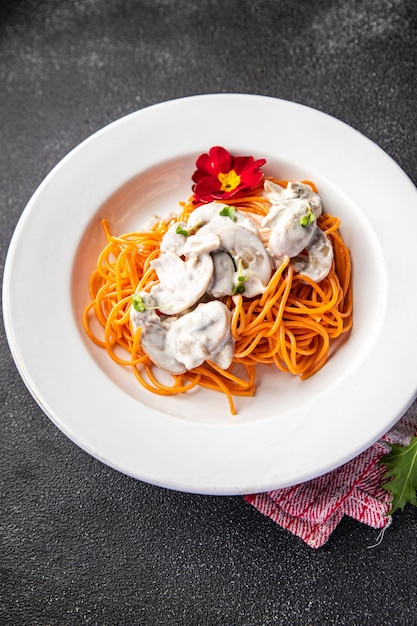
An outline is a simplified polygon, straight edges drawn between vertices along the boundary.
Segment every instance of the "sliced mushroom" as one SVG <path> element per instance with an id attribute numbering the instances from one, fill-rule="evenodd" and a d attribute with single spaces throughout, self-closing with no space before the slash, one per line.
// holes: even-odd
<path id="1" fill-rule="evenodd" d="M 213 362 L 218 365 L 221 369 L 226 370 L 229 368 L 232 362 L 235 350 L 235 343 L 233 338 L 230 333 L 229 336 L 219 345 L 217 350 L 212 354 L 209 360 Z"/>
<path id="2" fill-rule="evenodd" d="M 216 233 L 222 228 L 232 223 L 246 228 L 254 233 L 258 233 L 258 228 L 254 221 L 242 212 L 238 210 L 221 203 L 212 202 L 198 207 L 190 214 L 187 223 L 187 228 L 190 229 L 200 226 L 199 233 L 208 231 Z M 231 209 L 233 217 L 220 214 L 223 209 Z"/>
<path id="3" fill-rule="evenodd" d="M 175 316 L 159 316 L 155 311 L 156 302 L 148 292 L 140 292 L 144 306 L 144 310 L 140 312 L 131 307 L 131 320 L 134 331 L 141 327 L 141 344 L 144 351 L 155 365 L 172 374 L 181 374 L 200 365 L 206 360 L 211 360 L 217 364 L 223 369 L 227 369 L 231 364 L 234 352 L 234 341 L 230 331 L 231 313 L 223 303 L 216 301 L 199 304 L 194 310 L 179 317 Z"/>
<path id="4" fill-rule="evenodd" d="M 295 270 L 301 274 L 317 282 L 323 280 L 327 275 L 331 269 L 333 257 L 333 247 L 328 237 L 320 228 L 316 228 L 314 236 L 307 249 L 307 254 L 292 259 L 291 262 Z"/>
<path id="5" fill-rule="evenodd" d="M 270 229 L 267 249 L 277 264 L 285 257 L 298 258 L 293 264 L 295 268 L 304 267 L 303 273 L 308 272 L 315 275 L 321 276 L 323 271 L 312 268 L 317 263 L 313 260 L 320 258 L 324 261 L 326 245 L 320 244 L 323 240 L 319 232 L 323 232 L 317 227 L 317 218 L 322 212 L 321 198 L 312 190 L 309 185 L 298 182 L 290 182 L 286 188 L 267 180 L 264 186 L 266 196 L 272 204 L 268 214 L 261 222 L 261 226 Z M 304 250 L 308 251 L 306 256 L 300 255 Z M 327 245 L 332 248 L 330 240 Z M 310 247 L 314 248 L 310 255 Z M 334 254 L 331 248 L 330 255 Z"/>
<path id="6" fill-rule="evenodd" d="M 160 249 L 162 253 L 171 252 L 180 256 L 182 255 L 182 250 L 186 241 L 186 236 L 177 231 L 185 231 L 186 227 L 185 222 L 176 222 L 172 224 L 164 235 L 162 239 Z"/>
<path id="7" fill-rule="evenodd" d="M 130 315 L 132 326 L 135 333 L 138 328 L 141 328 L 141 345 L 144 351 L 155 365 L 173 374 L 181 374 L 187 370 L 183 363 L 178 362 L 166 347 L 167 334 L 169 329 L 175 321 L 177 317 L 171 317 L 161 318 L 155 311 L 156 302 L 148 292 L 141 292 L 140 295 L 144 304 L 144 310 L 139 312 L 132 306 Z"/>
<path id="8" fill-rule="evenodd" d="M 228 308 L 222 303 L 218 301 L 213 301 L 206 303 L 200 303 L 193 311 L 186 314 L 176 320 L 168 330 L 166 345 L 167 349 L 176 361 L 183 363 L 188 370 L 195 368 L 207 360 L 212 360 L 224 369 L 228 368 L 232 361 L 234 349 L 234 343 L 230 330 L 231 314 Z"/>
<path id="9" fill-rule="evenodd" d="M 213 274 L 213 262 L 209 253 L 190 257 L 185 261 L 177 255 L 171 252 L 166 252 L 150 263 L 155 270 L 160 283 L 153 286 L 150 293 L 154 299 L 159 310 L 164 314 L 173 315 L 180 313 L 194 305 L 206 291 Z"/>
<path id="10" fill-rule="evenodd" d="M 171 252 L 179 256 L 185 255 L 186 256 L 194 255 L 195 256 L 212 250 L 219 246 L 219 242 L 214 232 L 210 232 L 200 233 L 200 230 L 195 234 L 189 234 L 188 225 L 184 222 L 177 222 L 172 224 L 163 237 L 160 246 L 161 253 Z"/>
<path id="11" fill-rule="evenodd" d="M 207 292 L 215 298 L 220 298 L 224 296 L 232 295 L 236 279 L 235 273 L 237 268 L 230 254 L 225 250 L 220 248 L 212 252 L 213 268 L 214 268 L 212 280 L 208 287 Z"/>
<path id="12" fill-rule="evenodd" d="M 200 231 L 196 234 L 188 237 L 183 247 L 182 253 L 186 256 L 197 256 L 205 253 L 209 253 L 219 247 L 220 241 L 217 235 L 213 232 L 205 232 L 201 233 Z"/>
<path id="13" fill-rule="evenodd" d="M 235 225 L 225 227 L 218 232 L 218 236 L 220 240 L 221 247 L 227 251 L 233 259 L 236 269 L 233 279 L 233 285 L 236 285 L 236 281 L 241 277 L 243 278 L 244 292 L 246 297 L 250 298 L 264 291 L 271 276 L 272 269 L 271 260 L 264 245 L 257 235 L 242 226 Z"/>
<path id="14" fill-rule="evenodd" d="M 279 259 L 287 256 L 293 257 L 299 254 L 303 249 L 307 247 L 315 232 L 316 228 L 316 219 L 314 216 L 313 221 L 308 221 L 306 225 L 302 225 L 302 219 L 308 216 L 308 206 L 301 202 L 281 210 L 275 216 L 270 234 L 268 245 L 268 251 L 274 258 Z"/>
<path id="15" fill-rule="evenodd" d="M 268 180 L 266 180 L 264 184 L 265 195 L 271 203 L 273 205 L 283 208 L 289 206 L 293 200 L 303 200 L 307 202 L 317 217 L 322 214 L 322 203 L 319 195 L 313 191 L 309 185 L 296 181 L 289 182 L 286 188 L 285 188 L 278 184 Z"/>

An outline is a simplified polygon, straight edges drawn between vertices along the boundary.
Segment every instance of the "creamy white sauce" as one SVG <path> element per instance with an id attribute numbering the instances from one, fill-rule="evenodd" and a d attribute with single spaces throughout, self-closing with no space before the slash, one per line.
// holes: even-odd
<path id="1" fill-rule="evenodd" d="M 286 257 L 296 260 L 291 262 L 296 271 L 318 282 L 324 278 L 330 270 L 333 258 L 333 249 L 330 241 L 317 224 L 317 219 L 322 212 L 321 198 L 308 185 L 297 182 L 291 182 L 284 188 L 270 181 L 265 181 L 265 195 L 272 204 L 269 213 L 261 222 L 261 227 L 269 229 L 269 239 L 267 248 L 277 268 Z"/>
<path id="2" fill-rule="evenodd" d="M 190 370 L 200 365 L 207 360 L 212 360 L 225 370 L 229 367 L 233 358 L 234 344 L 230 331 L 231 313 L 223 303 L 217 300 L 205 303 L 201 303 L 191 312 L 179 318 L 170 328 L 167 334 L 166 348 L 175 359 L 185 365 L 186 369 Z"/>
<path id="3" fill-rule="evenodd" d="M 197 256 L 193 255 L 184 260 L 174 252 L 166 252 L 150 263 L 155 270 L 160 283 L 152 287 L 150 292 L 154 299 L 159 310 L 168 315 L 178 314 L 196 304 L 205 293 L 213 275 L 213 262 L 210 254 L 206 253 Z"/>
<path id="4" fill-rule="evenodd" d="M 266 180 L 264 194 L 271 203 L 269 214 L 260 221 L 259 216 L 251 216 L 217 202 L 202 205 L 192 212 L 187 222 L 174 222 L 162 239 L 160 256 L 151 263 L 160 281 L 151 287 L 150 292 L 141 292 L 143 306 L 139 312 L 132 305 L 131 320 L 134 331 L 140 327 L 142 347 L 154 364 L 171 373 L 178 374 L 196 367 L 209 360 L 226 369 L 231 365 L 234 351 L 234 341 L 230 330 L 231 312 L 218 298 L 240 294 L 249 299 L 264 292 L 275 268 L 286 258 L 290 257 L 294 270 L 317 281 L 325 277 L 330 269 L 333 257 L 331 242 L 317 225 L 317 217 L 323 212 L 320 197 L 307 185 L 298 182 L 290 183 L 286 189 Z"/>
<path id="5" fill-rule="evenodd" d="M 132 307 L 131 320 L 134 332 L 141 327 L 141 343 L 144 350 L 154 364 L 173 374 L 179 374 L 197 367 L 207 360 L 211 360 L 223 369 L 227 369 L 232 361 L 234 350 L 234 341 L 230 331 L 231 311 L 221 302 L 216 300 L 205 303 L 200 303 L 194 310 L 179 316 L 159 316 L 154 309 L 149 308 L 155 305 L 155 300 L 147 292 L 141 292 L 141 297 L 146 309 L 140 313 Z"/>

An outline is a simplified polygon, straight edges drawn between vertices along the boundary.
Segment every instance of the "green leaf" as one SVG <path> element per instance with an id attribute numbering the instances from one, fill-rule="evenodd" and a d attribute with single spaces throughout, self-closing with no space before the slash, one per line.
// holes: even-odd
<path id="1" fill-rule="evenodd" d="M 392 514 L 398 509 L 402 510 L 407 503 L 417 506 L 417 437 L 415 435 L 408 446 L 402 446 L 395 444 L 391 444 L 391 451 L 380 459 L 380 463 L 386 466 L 387 470 L 383 477 L 390 480 L 381 486 L 392 494 L 392 504 L 390 514 Z"/>

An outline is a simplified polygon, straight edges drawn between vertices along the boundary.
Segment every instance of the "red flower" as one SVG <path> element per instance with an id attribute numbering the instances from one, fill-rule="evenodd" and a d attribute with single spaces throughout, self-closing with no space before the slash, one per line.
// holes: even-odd
<path id="1" fill-rule="evenodd" d="M 256 160 L 251 156 L 240 156 L 234 157 L 224 148 L 216 146 L 211 148 L 208 153 L 201 154 L 196 161 L 197 168 L 192 177 L 194 184 L 192 189 L 194 193 L 194 202 L 206 203 L 215 200 L 224 200 L 257 187 L 263 178 L 263 174 L 260 169 L 266 162 L 265 158 Z"/>

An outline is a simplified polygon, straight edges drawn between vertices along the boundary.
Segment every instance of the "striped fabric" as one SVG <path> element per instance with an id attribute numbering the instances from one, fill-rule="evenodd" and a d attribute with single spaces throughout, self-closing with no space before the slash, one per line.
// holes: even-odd
<path id="1" fill-rule="evenodd" d="M 273 491 L 245 496 L 246 501 L 281 526 L 300 538 L 312 548 L 318 548 L 324 545 L 344 515 L 377 529 L 382 529 L 392 521 L 388 515 L 390 509 L 391 499 L 389 492 L 381 488 L 385 468 L 377 462 L 390 450 L 388 443 L 407 445 L 410 441 L 413 434 L 417 434 L 417 408 L 414 404 L 406 415 L 383 437 L 363 453 L 342 466 L 320 477 L 298 485 Z"/>

